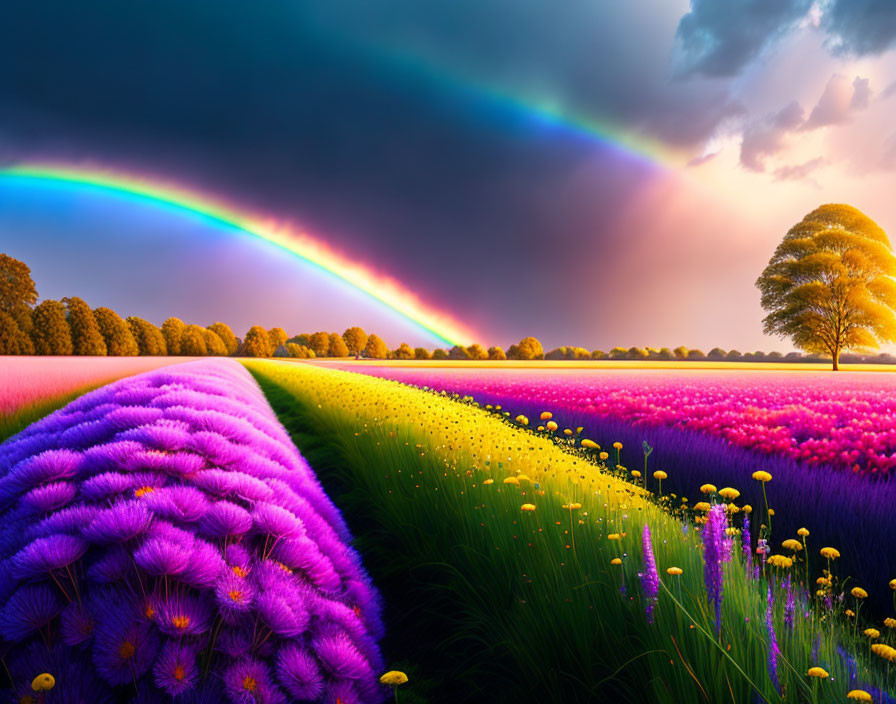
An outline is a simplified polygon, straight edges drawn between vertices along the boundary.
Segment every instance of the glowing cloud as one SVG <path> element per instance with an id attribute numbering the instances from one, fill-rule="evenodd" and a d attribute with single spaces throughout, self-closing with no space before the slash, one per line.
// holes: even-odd
<path id="1" fill-rule="evenodd" d="M 108 171 L 77 167 L 41 164 L 24 164 L 0 169 L 0 187 L 5 182 L 32 182 L 36 185 L 58 185 L 83 188 L 158 206 L 200 217 L 213 225 L 225 227 L 265 241 L 332 275 L 390 308 L 443 344 L 470 344 L 477 336 L 446 314 L 433 309 L 396 281 L 362 264 L 350 261 L 307 233 L 245 212 L 205 194 L 160 181 Z"/>

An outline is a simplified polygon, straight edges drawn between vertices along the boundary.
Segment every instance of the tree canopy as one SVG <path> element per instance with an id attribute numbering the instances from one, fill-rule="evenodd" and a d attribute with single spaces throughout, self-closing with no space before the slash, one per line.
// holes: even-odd
<path id="1" fill-rule="evenodd" d="M 24 263 L 5 254 L 0 253 L 0 311 L 9 313 L 21 307 L 31 307 L 37 302 L 38 296 L 35 284 L 31 277 L 30 268 Z"/>
<path id="2" fill-rule="evenodd" d="M 93 311 L 97 324 L 106 346 L 106 353 L 111 356 L 136 356 L 140 353 L 138 345 L 128 324 L 113 310 L 103 307 L 99 307 Z"/>
<path id="3" fill-rule="evenodd" d="M 62 299 L 67 308 L 66 317 L 69 325 L 73 350 L 73 354 L 88 356 L 105 356 L 107 352 L 106 345 L 93 312 L 83 300 L 77 297 L 69 297 Z"/>
<path id="4" fill-rule="evenodd" d="M 896 261 L 887 235 L 876 223 L 856 208 L 839 203 L 819 206 L 788 231 L 756 283 L 761 293 L 761 305 L 768 313 L 763 322 L 765 333 L 790 338 L 797 347 L 811 353 L 823 353 L 831 356 L 834 370 L 838 370 L 840 353 L 845 350 L 876 348 L 882 343 L 896 340 L 896 272 Z"/>

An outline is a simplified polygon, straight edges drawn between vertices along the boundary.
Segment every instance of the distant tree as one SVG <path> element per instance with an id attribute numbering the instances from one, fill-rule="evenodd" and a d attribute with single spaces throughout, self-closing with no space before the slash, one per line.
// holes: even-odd
<path id="1" fill-rule="evenodd" d="M 580 347 L 573 347 L 572 350 L 572 354 L 574 359 L 580 360 L 591 359 L 591 354 L 587 349 Z"/>
<path id="2" fill-rule="evenodd" d="M 186 328 L 186 324 L 181 320 L 174 317 L 170 317 L 162 323 L 161 331 L 165 339 L 167 350 L 169 355 L 176 356 L 181 354 L 181 338 Z"/>
<path id="3" fill-rule="evenodd" d="M 624 360 L 629 359 L 629 354 L 627 348 L 615 347 L 610 350 L 609 355 L 609 359 L 614 360 Z"/>
<path id="4" fill-rule="evenodd" d="M 838 370 L 840 354 L 844 350 L 878 348 L 880 343 L 896 341 L 896 259 L 885 231 L 862 212 L 848 205 L 828 204 L 813 210 L 787 232 L 756 284 L 762 294 L 761 305 L 769 313 L 763 320 L 763 332 L 791 339 L 796 347 L 811 353 L 825 353 L 831 356 L 834 371 Z"/>
<path id="5" fill-rule="evenodd" d="M 535 337 L 526 337 L 519 342 L 519 358 L 522 360 L 544 359 L 544 351 L 540 342 Z"/>
<path id="6" fill-rule="evenodd" d="M 474 343 L 467 347 L 467 352 L 470 359 L 479 360 L 483 360 L 488 359 L 488 355 L 486 351 L 478 343 Z"/>
<path id="7" fill-rule="evenodd" d="M 431 358 L 431 356 L 428 350 L 422 347 L 416 347 L 414 350 L 414 358 L 418 360 L 427 360 Z"/>
<path id="8" fill-rule="evenodd" d="M 520 359 L 520 352 L 519 345 L 511 344 L 508 348 L 506 352 L 507 359 L 516 360 Z"/>
<path id="9" fill-rule="evenodd" d="M 313 349 L 317 357 L 326 357 L 329 351 L 330 341 L 329 334 L 325 332 L 316 332 L 310 335 L 308 346 Z"/>
<path id="10" fill-rule="evenodd" d="M 711 360 L 722 360 L 726 358 L 727 354 L 723 349 L 717 347 L 710 350 L 706 357 Z"/>
<path id="11" fill-rule="evenodd" d="M 139 355 L 150 356 L 163 356 L 168 354 L 165 339 L 159 328 L 145 320 L 138 317 L 131 316 L 126 319 L 139 350 Z"/>
<path id="12" fill-rule="evenodd" d="M 38 296 L 35 284 L 31 277 L 30 268 L 24 263 L 5 254 L 0 253 L 0 311 L 10 314 L 17 309 L 29 308 L 37 302 Z"/>
<path id="13" fill-rule="evenodd" d="M 83 300 L 77 297 L 67 297 L 62 300 L 67 309 L 66 318 L 70 329 L 73 348 L 73 354 L 84 356 L 106 356 L 106 346 L 93 312 Z"/>
<path id="14" fill-rule="evenodd" d="M 73 349 L 70 329 L 65 314 L 65 307 L 59 301 L 47 299 L 35 307 L 32 314 L 33 324 L 33 339 L 35 354 L 42 355 L 72 355 Z"/>
<path id="15" fill-rule="evenodd" d="M 92 311 L 105 344 L 106 352 L 109 356 L 137 356 L 140 352 L 139 347 L 128 324 L 114 311 L 105 307 L 100 307 Z"/>
<path id="16" fill-rule="evenodd" d="M 794 352 L 787 353 L 784 358 L 788 362 L 798 362 L 804 360 L 803 354 L 797 351 L 792 351 Z"/>
<path id="17" fill-rule="evenodd" d="M 364 330 L 356 325 L 345 330 L 342 336 L 344 342 L 350 354 L 354 356 L 361 354 L 367 344 L 368 336 Z"/>
<path id="18" fill-rule="evenodd" d="M 449 358 L 455 360 L 469 360 L 470 358 L 469 353 L 466 348 L 460 345 L 455 345 L 449 350 L 448 355 Z"/>
<path id="19" fill-rule="evenodd" d="M 751 356 L 754 361 L 763 361 L 767 358 L 765 352 L 759 350 L 754 352 Z"/>
<path id="20" fill-rule="evenodd" d="M 632 346 L 627 352 L 629 359 L 634 360 L 644 360 L 649 358 L 649 352 L 645 349 Z"/>
<path id="21" fill-rule="evenodd" d="M 245 356 L 252 357 L 268 357 L 272 356 L 274 350 L 271 346 L 270 337 L 267 331 L 261 326 L 256 326 L 251 327 L 246 334 L 243 346 L 242 352 Z"/>
<path id="22" fill-rule="evenodd" d="M 397 349 L 393 351 L 393 355 L 395 359 L 402 359 L 406 360 L 414 358 L 414 351 L 408 344 L 403 342 Z"/>
<path id="23" fill-rule="evenodd" d="M 607 355 L 602 350 L 596 349 L 591 352 L 591 358 L 596 360 L 605 359 Z"/>
<path id="24" fill-rule="evenodd" d="M 706 358 L 705 354 L 701 350 L 697 349 L 692 349 L 688 351 L 687 358 L 689 360 L 702 360 Z"/>
<path id="25" fill-rule="evenodd" d="M 738 350 L 734 349 L 728 351 L 726 355 L 726 359 L 730 361 L 736 361 L 742 358 L 742 354 Z"/>
<path id="26" fill-rule="evenodd" d="M 493 360 L 502 361 L 508 359 L 504 351 L 501 347 L 497 346 L 493 346 L 488 349 L 488 359 Z"/>
<path id="27" fill-rule="evenodd" d="M 292 342 L 301 346 L 309 346 L 310 334 L 304 334 L 299 334 L 289 339 L 287 342 Z"/>
<path id="28" fill-rule="evenodd" d="M 22 331 L 12 314 L 0 310 L 0 355 L 18 355 L 33 354 L 34 349 L 33 344 L 29 337 Z"/>
<path id="29" fill-rule="evenodd" d="M 783 354 L 776 351 L 772 351 L 766 355 L 766 360 L 779 361 L 783 359 Z"/>
<path id="30" fill-rule="evenodd" d="M 208 354 L 208 350 L 206 345 L 204 332 L 208 332 L 200 326 L 191 324 L 186 326 L 180 338 L 180 355 L 185 356 L 204 356 Z"/>
<path id="31" fill-rule="evenodd" d="M 679 346 L 672 351 L 676 359 L 683 360 L 687 359 L 689 351 L 687 347 L 683 346 Z"/>
<path id="32" fill-rule="evenodd" d="M 33 311 L 31 307 L 23 305 L 14 309 L 10 314 L 25 337 L 22 343 L 23 345 L 21 354 L 26 355 L 31 355 L 35 354 L 33 340 L 33 324 L 32 315 Z"/>
<path id="33" fill-rule="evenodd" d="M 448 353 L 445 349 L 438 348 L 433 351 L 432 356 L 432 360 L 443 360 L 448 359 Z"/>
<path id="34" fill-rule="evenodd" d="M 567 347 L 560 347 L 549 351 L 545 355 L 545 359 L 552 360 L 561 360 L 567 358 Z"/>
<path id="35" fill-rule="evenodd" d="M 211 356 L 228 356 L 228 350 L 226 345 L 222 338 L 215 332 L 209 328 L 200 328 L 206 345 L 207 354 Z"/>
<path id="36" fill-rule="evenodd" d="M 276 350 L 276 348 L 286 343 L 288 336 L 286 332 L 281 327 L 275 327 L 268 330 L 272 349 Z"/>
<path id="37" fill-rule="evenodd" d="M 273 356 L 276 358 L 286 358 L 291 357 L 287 344 L 284 344 L 277 347 L 274 352 Z"/>
<path id="38" fill-rule="evenodd" d="M 657 355 L 657 359 L 662 360 L 671 360 L 674 358 L 674 354 L 672 350 L 667 347 L 663 347 L 658 351 Z"/>
<path id="39" fill-rule="evenodd" d="M 303 350 L 302 346 L 291 342 L 287 342 L 285 346 L 287 352 L 290 357 L 295 358 L 304 358 Z"/>
<path id="40" fill-rule="evenodd" d="M 232 330 L 228 325 L 222 322 L 215 322 L 207 328 L 217 335 L 225 345 L 227 355 L 232 356 L 236 354 L 239 346 L 237 339 Z"/>
<path id="41" fill-rule="evenodd" d="M 332 357 L 340 358 L 349 357 L 349 350 L 342 336 L 337 333 L 330 333 L 329 338 L 329 344 L 328 355 Z"/>
<path id="42" fill-rule="evenodd" d="M 386 345 L 381 338 L 374 334 L 371 334 L 368 339 L 364 349 L 364 356 L 373 359 L 386 359 L 388 355 L 389 351 Z"/>

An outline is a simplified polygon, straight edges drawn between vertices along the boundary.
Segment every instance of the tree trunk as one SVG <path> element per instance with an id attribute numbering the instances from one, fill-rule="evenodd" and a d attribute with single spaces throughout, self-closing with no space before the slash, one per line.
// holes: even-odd
<path id="1" fill-rule="evenodd" d="M 838 348 L 834 350 L 833 357 L 833 364 L 832 371 L 839 371 L 839 361 L 840 349 Z"/>

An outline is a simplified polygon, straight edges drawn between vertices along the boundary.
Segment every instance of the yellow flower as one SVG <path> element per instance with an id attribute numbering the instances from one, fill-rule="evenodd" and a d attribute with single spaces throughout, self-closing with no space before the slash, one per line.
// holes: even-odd
<path id="1" fill-rule="evenodd" d="M 801 551 L 803 547 L 801 542 L 795 539 L 788 539 L 782 542 L 782 548 L 796 552 Z"/>
<path id="2" fill-rule="evenodd" d="M 853 617 L 855 616 L 855 612 L 850 609 L 846 609 L 848 610 L 845 610 L 845 615 L 848 617 Z"/>
<path id="3" fill-rule="evenodd" d="M 775 513 L 774 509 L 769 508 L 768 511 L 768 513 L 770 517 L 775 515 Z"/>
<path id="4" fill-rule="evenodd" d="M 896 628 L 896 619 L 892 618 L 887 618 L 884 620 L 884 624 L 886 627 L 891 629 Z"/>
<path id="5" fill-rule="evenodd" d="M 807 528 L 802 527 L 797 530 L 798 535 L 802 537 L 806 537 L 810 535 L 810 533 Z"/>
<path id="6" fill-rule="evenodd" d="M 534 512 L 536 508 L 534 504 L 528 503 L 526 503 L 521 506 L 521 510 L 525 511 Z"/>
<path id="7" fill-rule="evenodd" d="M 388 671 L 379 678 L 380 683 L 394 688 L 408 682 L 407 676 L 404 672 L 398 671 Z"/>
<path id="8" fill-rule="evenodd" d="M 541 432 L 544 431 L 545 427 L 543 425 L 539 425 L 538 427 L 537 425 L 537 431 Z"/>
<path id="9" fill-rule="evenodd" d="M 597 443 L 592 440 L 586 438 L 581 440 L 581 446 L 588 449 L 600 449 L 600 447 Z"/>
<path id="10" fill-rule="evenodd" d="M 584 428 L 581 426 L 580 426 L 576 428 L 576 434 L 580 434 L 583 432 Z"/>
<path id="11" fill-rule="evenodd" d="M 599 457 L 602 460 L 607 460 L 609 456 L 610 455 L 606 452 L 600 452 Z"/>
<path id="12" fill-rule="evenodd" d="M 817 578 L 816 583 L 823 586 L 830 586 L 831 584 L 831 579 L 829 578 L 824 577 L 821 577 Z"/>
<path id="13" fill-rule="evenodd" d="M 621 450 L 623 447 L 622 443 L 617 441 L 613 443 L 613 447 L 618 450 Z"/>
<path id="14" fill-rule="evenodd" d="M 641 476 L 641 472 L 638 470 L 632 470 L 632 476 L 635 478 L 640 478 Z"/>
<path id="15" fill-rule="evenodd" d="M 567 428 L 563 431 L 565 436 L 571 436 L 573 435 L 573 431 L 571 429 Z"/>
<path id="16" fill-rule="evenodd" d="M 884 644 L 878 643 L 871 645 L 871 651 L 883 658 L 891 662 L 896 661 L 896 649 Z"/>
<path id="17" fill-rule="evenodd" d="M 747 504 L 740 509 L 744 512 L 748 514 L 752 512 L 752 508 L 751 505 Z"/>
<path id="18" fill-rule="evenodd" d="M 552 414 L 553 413 L 545 411 L 547 412 L 542 412 L 540 415 L 540 419 L 544 421 L 550 420 L 552 418 Z"/>
<path id="19" fill-rule="evenodd" d="M 868 597 L 868 593 L 860 587 L 855 587 L 851 589 L 851 593 L 855 598 L 860 599 L 864 599 Z"/>
<path id="20" fill-rule="evenodd" d="M 820 598 L 822 598 L 826 596 L 826 592 L 822 590 L 817 590 L 816 592 L 816 596 Z"/>
<path id="21" fill-rule="evenodd" d="M 829 673 L 821 667 L 816 666 L 808 669 L 808 676 L 818 678 L 829 678 Z"/>
<path id="22" fill-rule="evenodd" d="M 709 503 L 700 501 L 693 506 L 693 510 L 708 512 L 711 508 Z"/>
<path id="23" fill-rule="evenodd" d="M 728 487 L 724 487 L 718 492 L 721 497 L 727 500 L 731 501 L 736 500 L 740 496 L 740 492 L 734 488 Z"/>
<path id="24" fill-rule="evenodd" d="M 896 590 L 896 579 L 894 579 L 889 582 L 889 587 L 894 590 Z"/>
<path id="25" fill-rule="evenodd" d="M 668 477 L 667 473 L 661 470 L 658 470 L 653 473 L 653 477 L 658 480 L 664 480 Z"/>
<path id="26" fill-rule="evenodd" d="M 753 472 L 752 477 L 755 481 L 765 482 L 771 481 L 772 475 L 765 471 L 760 471 Z"/>
<path id="27" fill-rule="evenodd" d="M 865 635 L 872 639 L 876 639 L 880 637 L 880 633 L 877 629 L 869 628 L 864 630 Z"/>
<path id="28" fill-rule="evenodd" d="M 863 690 L 851 690 L 846 694 L 847 699 L 851 699 L 864 702 L 872 702 L 872 698 L 869 693 Z"/>
<path id="29" fill-rule="evenodd" d="M 523 415 L 518 415 L 515 419 L 517 423 L 526 426 L 530 423 L 527 417 Z"/>
<path id="30" fill-rule="evenodd" d="M 575 502 L 576 503 L 563 504 L 562 507 L 565 510 L 577 510 L 581 508 L 581 503 Z"/>
<path id="31" fill-rule="evenodd" d="M 552 432 L 556 431 L 558 429 L 558 425 L 557 423 L 553 421 L 549 421 L 546 425 L 547 429 Z"/>
<path id="32" fill-rule="evenodd" d="M 826 558 L 830 560 L 836 559 L 840 557 L 839 551 L 834 548 L 829 547 L 825 547 L 820 550 L 821 556 Z"/>
<path id="33" fill-rule="evenodd" d="M 740 508 L 733 503 L 728 503 L 730 504 L 724 504 L 726 511 L 732 514 L 737 514 L 740 510 Z"/>
<path id="34" fill-rule="evenodd" d="M 607 536 L 609 540 L 614 540 L 618 541 L 621 539 L 620 534 L 616 533 L 612 533 Z"/>
<path id="35" fill-rule="evenodd" d="M 717 493 L 717 488 L 712 484 L 705 484 L 700 487 L 701 493 L 706 494 Z"/>
<path id="36" fill-rule="evenodd" d="M 621 565 L 622 561 L 620 558 L 614 558 L 611 560 L 611 564 L 614 565 Z"/>
<path id="37" fill-rule="evenodd" d="M 52 690 L 55 685 L 55 679 L 50 673 L 42 673 L 33 679 L 31 686 L 32 690 L 38 692 L 43 692 Z"/>
<path id="38" fill-rule="evenodd" d="M 504 484 L 508 484 L 519 485 L 519 482 L 520 483 L 518 478 L 514 476 L 508 476 L 510 477 L 506 477 L 503 481 Z"/>
<path id="39" fill-rule="evenodd" d="M 767 563 L 772 566 L 781 568 L 786 569 L 791 567 L 793 562 L 792 559 L 781 555 L 772 555 L 767 559 Z"/>
<path id="40" fill-rule="evenodd" d="M 491 478 L 484 480 L 483 484 L 486 485 L 490 485 L 494 483 L 494 480 Z"/>
<path id="41" fill-rule="evenodd" d="M 681 575 L 683 571 L 681 568 L 672 566 L 674 567 L 671 567 L 667 568 L 666 572 L 670 575 Z"/>

